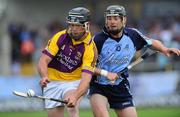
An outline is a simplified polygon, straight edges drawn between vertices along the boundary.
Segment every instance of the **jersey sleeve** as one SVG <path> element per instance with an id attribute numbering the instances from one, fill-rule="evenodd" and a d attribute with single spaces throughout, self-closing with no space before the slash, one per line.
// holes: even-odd
<path id="1" fill-rule="evenodd" d="M 139 50 L 143 48 L 144 47 L 153 45 L 152 44 L 152 40 L 146 36 L 141 33 L 141 32 L 134 28 L 133 27 L 131 32 L 130 30 L 131 34 L 129 35 L 133 35 L 133 38 L 132 38 L 136 48 L 136 50 Z"/>
<path id="2" fill-rule="evenodd" d="M 108 37 L 102 32 L 101 32 L 97 34 L 93 37 L 93 39 L 96 45 L 98 52 L 98 54 L 100 54 L 102 49 L 103 45 L 107 39 Z"/>
<path id="3" fill-rule="evenodd" d="M 46 47 L 43 51 L 43 53 L 47 55 L 52 58 L 56 55 L 59 49 L 58 44 L 59 37 L 61 36 L 62 32 L 60 32 L 56 34 L 49 40 L 47 45 L 46 46 Z"/>
<path id="4" fill-rule="evenodd" d="M 83 58 L 82 71 L 82 72 L 86 72 L 92 74 L 94 70 L 96 64 L 97 56 L 98 56 L 97 49 L 93 40 L 90 45 L 86 46 L 86 47 Z"/>

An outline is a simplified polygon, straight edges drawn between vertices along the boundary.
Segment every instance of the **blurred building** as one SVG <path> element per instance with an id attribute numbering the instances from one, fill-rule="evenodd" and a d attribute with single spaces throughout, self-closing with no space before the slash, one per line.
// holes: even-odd
<path id="1" fill-rule="evenodd" d="M 91 29 L 93 34 L 100 30 L 104 23 L 104 11 L 108 5 L 115 4 L 120 4 L 125 6 L 127 11 L 128 23 L 126 24 L 130 27 L 134 27 L 138 29 L 148 36 L 152 38 L 161 39 L 164 43 L 168 43 L 170 47 L 171 46 L 179 48 L 180 44 L 180 35 L 179 31 L 180 27 L 180 9 L 180 2 L 176 0 L 166 1 L 162 0 L 150 1 L 146 0 L 128 1 L 121 0 L 117 1 L 105 0 L 92 0 L 86 1 L 84 0 L 72 1 L 65 4 L 68 1 L 62 0 L 49 0 L 45 1 L 41 0 L 30 0 L 26 1 L 22 0 L 0 0 L 0 23 L 1 27 L 0 32 L 1 51 L 2 55 L 0 61 L 1 64 L 4 63 L 4 68 L 0 69 L 0 73 L 6 75 L 10 74 L 14 74 L 35 75 L 36 73 L 35 63 L 37 62 L 41 50 L 44 46 L 49 38 L 56 32 L 66 27 L 66 16 L 69 10 L 74 7 L 81 6 L 87 7 L 91 10 L 92 16 L 92 25 Z M 157 68 L 160 70 L 167 69 L 165 70 L 179 69 L 179 60 L 176 56 L 173 60 L 176 59 L 177 63 L 174 64 L 174 61 L 165 59 L 165 58 L 161 56 L 156 58 L 158 63 L 153 62 L 149 65 L 155 64 L 155 69 Z M 31 40 L 28 44 L 35 47 L 33 53 L 23 56 L 21 53 L 21 48 L 22 38 L 27 38 L 28 33 Z M 141 67 L 137 67 L 137 71 L 142 70 Z M 166 35 L 171 33 L 172 37 L 167 38 L 169 37 Z M 30 48 L 24 48 L 29 51 Z M 167 24 L 169 25 L 168 30 L 167 28 Z M 169 42 L 166 42 L 168 38 Z M 24 61 L 29 61 L 25 63 Z"/>

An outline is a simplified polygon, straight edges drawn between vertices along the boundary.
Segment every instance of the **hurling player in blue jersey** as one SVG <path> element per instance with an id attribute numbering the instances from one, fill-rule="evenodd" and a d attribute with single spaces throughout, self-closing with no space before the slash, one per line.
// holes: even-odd
<path id="1" fill-rule="evenodd" d="M 173 48 L 168 48 L 163 45 L 160 41 L 156 40 L 150 39 L 143 35 L 137 30 L 133 28 L 125 28 L 126 22 L 126 12 L 123 6 L 116 5 L 112 5 L 107 8 L 105 14 L 105 26 L 101 32 L 94 36 L 94 40 L 96 44 L 98 51 L 99 56 L 97 64 L 97 67 L 95 71 L 96 77 L 92 79 L 90 87 L 90 100 L 93 111 L 94 117 L 109 117 L 107 105 L 109 104 L 110 108 L 114 109 L 118 117 L 137 117 L 136 109 L 135 109 L 132 97 L 130 90 L 129 82 L 127 78 L 128 76 L 128 70 L 123 76 L 118 77 L 116 73 L 126 68 L 130 63 L 136 51 L 140 50 L 144 47 L 149 47 L 160 52 L 169 57 L 172 54 L 180 55 L 180 50 Z M 112 84 L 113 79 L 115 82 Z"/>

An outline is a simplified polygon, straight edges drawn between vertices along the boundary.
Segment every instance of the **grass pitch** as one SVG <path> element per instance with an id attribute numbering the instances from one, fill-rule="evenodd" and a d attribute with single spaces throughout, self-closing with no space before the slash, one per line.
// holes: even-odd
<path id="1" fill-rule="evenodd" d="M 168 107 L 163 107 L 165 108 L 139 108 L 137 109 L 138 115 L 138 117 L 180 117 L 180 107 L 173 108 L 172 106 L 172 108 Z M 45 111 L 37 112 L 31 111 L 33 112 L 0 112 L 0 117 L 47 117 L 46 113 Z M 80 113 L 80 117 L 93 117 L 92 111 L 90 109 L 88 110 L 83 110 L 81 109 Z M 110 110 L 110 117 L 116 117 L 115 112 L 112 110 Z M 67 117 L 67 114 L 65 114 L 65 117 Z"/>

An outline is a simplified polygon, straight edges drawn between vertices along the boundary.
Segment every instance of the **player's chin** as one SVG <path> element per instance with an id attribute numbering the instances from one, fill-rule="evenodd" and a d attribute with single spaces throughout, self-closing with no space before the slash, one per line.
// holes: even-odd
<path id="1" fill-rule="evenodd" d="M 80 40 L 80 37 L 78 36 L 73 36 L 73 39 L 76 41 Z"/>
<path id="2" fill-rule="evenodd" d="M 108 26 L 108 28 L 107 26 L 108 30 L 118 30 L 121 29 L 117 27 L 119 26 Z"/>
<path id="3" fill-rule="evenodd" d="M 117 29 L 112 29 L 114 30 L 108 30 L 108 32 L 114 35 L 118 34 L 118 32 L 119 34 L 121 30 Z"/>
<path id="4" fill-rule="evenodd" d="M 83 37 L 83 34 L 74 34 L 72 35 L 73 39 L 78 41 L 79 40 Z"/>

